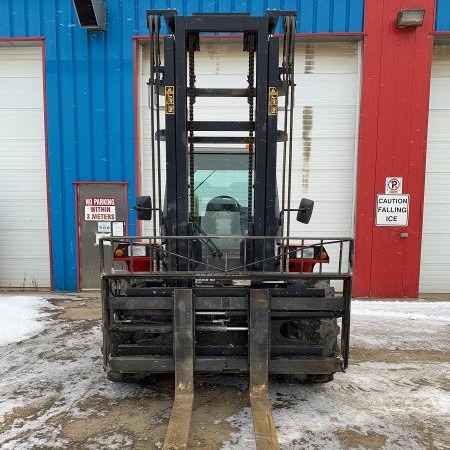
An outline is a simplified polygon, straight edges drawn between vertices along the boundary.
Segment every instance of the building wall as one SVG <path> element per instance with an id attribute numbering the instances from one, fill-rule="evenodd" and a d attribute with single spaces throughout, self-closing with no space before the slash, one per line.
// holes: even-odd
<path id="1" fill-rule="evenodd" d="M 364 50 L 363 87 L 367 108 L 362 113 L 362 126 L 380 118 L 395 105 L 383 98 L 396 92 L 392 87 L 378 92 L 372 74 L 378 80 L 389 80 L 389 63 L 401 68 L 398 58 L 411 66 L 411 57 L 415 57 L 414 65 L 427 65 L 419 78 L 423 81 L 430 64 L 431 33 L 434 27 L 440 32 L 450 31 L 450 0 L 403 0 L 396 2 L 384 0 L 277 0 L 181 1 L 107 0 L 108 24 L 106 33 L 88 33 L 79 27 L 71 1 L 62 0 L 2 0 L 0 4 L 0 39 L 42 38 L 45 49 L 46 100 L 51 233 L 53 264 L 53 287 L 58 290 L 76 290 L 76 233 L 74 181 L 128 181 L 129 203 L 133 204 L 136 191 L 135 131 L 136 127 L 134 81 L 136 36 L 146 35 L 145 10 L 151 8 L 177 8 L 182 15 L 195 11 L 212 12 L 237 11 L 261 14 L 268 8 L 296 9 L 300 11 L 297 29 L 299 33 L 327 34 L 331 40 L 333 33 L 366 33 Z M 412 246 L 408 251 L 398 245 L 397 239 L 370 228 L 367 221 L 373 215 L 372 200 L 364 203 L 365 195 L 373 197 L 387 171 L 381 168 L 375 175 L 373 168 L 379 167 L 370 152 L 371 147 L 378 158 L 391 154 L 395 146 L 392 141 L 370 144 L 362 127 L 359 168 L 370 174 L 365 181 L 360 175 L 358 185 L 357 237 L 360 243 L 357 249 L 356 292 L 361 295 L 382 294 L 388 291 L 372 288 L 380 282 L 384 287 L 385 259 L 389 254 L 380 252 L 386 239 L 395 255 L 406 250 L 405 257 L 391 264 L 401 264 L 402 281 L 410 277 L 417 278 L 403 294 L 414 294 L 413 284 L 418 282 L 418 271 L 420 266 L 421 206 L 412 211 L 414 223 Z M 409 154 L 395 156 L 400 171 L 405 169 L 401 158 L 416 157 L 408 166 L 417 176 L 417 203 L 422 199 L 425 144 L 422 140 L 427 121 L 423 109 L 428 93 L 425 83 L 409 91 L 401 90 L 402 100 L 396 108 L 416 107 L 411 97 L 420 95 L 421 107 L 417 124 L 420 128 L 420 147 L 410 148 Z M 401 7 L 426 7 L 426 28 L 418 30 L 417 37 L 395 42 L 392 26 L 396 13 Z M 134 233 L 137 225 L 131 213 L 129 232 Z M 379 111 L 374 116 L 370 100 L 375 98 Z M 386 65 L 384 77 L 376 71 L 380 64 Z M 379 126 L 377 133 L 384 133 L 389 121 Z M 403 83 L 397 74 L 395 81 L 397 87 L 402 90 Z M 395 284 L 400 279 L 396 276 L 390 282 Z M 365 27 L 363 31 L 364 7 L 365 11 Z M 417 83 L 417 77 L 409 82 Z M 407 133 L 400 139 L 407 139 Z"/>
<path id="2" fill-rule="evenodd" d="M 134 204 L 135 191 L 135 102 L 133 89 L 134 71 L 134 36 L 147 34 L 145 11 L 150 8 L 177 8 L 181 15 L 199 11 L 207 12 L 244 11 L 262 15 L 267 8 L 297 9 L 302 11 L 298 24 L 298 31 L 306 33 L 339 32 L 362 32 L 363 0 L 348 0 L 248 1 L 177 1 L 107 0 L 107 31 L 103 33 L 89 33 L 79 27 L 72 2 L 67 0 L 1 0 L 0 5 L 0 38 L 43 37 L 45 48 L 46 102 L 48 133 L 48 158 L 52 254 L 53 258 L 53 287 L 58 290 L 76 290 L 76 225 L 73 182 L 78 181 L 129 181 L 129 204 Z M 129 234 L 135 233 L 136 227 L 134 215 L 130 213 Z"/>
<path id="3" fill-rule="evenodd" d="M 436 0 L 436 20 L 435 27 L 436 31 L 450 31 L 450 0 Z"/>
<path id="4" fill-rule="evenodd" d="M 424 24 L 416 29 L 397 29 L 396 18 L 400 8 L 417 8 L 417 2 L 413 0 L 403 0 L 397 3 L 390 0 L 366 0 L 365 28 L 360 127 L 360 141 L 358 159 L 355 273 L 354 292 L 356 296 L 395 297 L 417 297 L 419 283 L 425 165 L 430 79 L 433 40 L 432 33 L 434 25 L 434 0 L 421 0 L 421 6 L 426 10 Z M 403 192 L 411 195 L 408 227 L 375 227 L 375 195 L 384 193 L 386 176 L 403 176 Z"/>

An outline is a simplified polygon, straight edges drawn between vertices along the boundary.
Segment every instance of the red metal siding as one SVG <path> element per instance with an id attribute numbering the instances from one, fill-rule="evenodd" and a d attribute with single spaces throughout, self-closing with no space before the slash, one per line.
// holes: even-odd
<path id="1" fill-rule="evenodd" d="M 354 295 L 380 297 L 414 297 L 418 295 L 426 148 L 430 76 L 432 53 L 432 35 L 434 23 L 435 0 L 366 0 L 365 11 L 365 29 L 358 166 L 356 209 L 356 242 Z M 375 197 L 377 193 L 384 193 L 386 176 L 403 176 L 403 192 L 411 194 L 411 201 L 408 227 L 375 227 Z M 396 30 L 396 18 L 399 10 L 405 8 L 426 8 L 424 25 L 416 29 Z M 410 233 L 406 239 L 399 236 L 401 232 Z"/>

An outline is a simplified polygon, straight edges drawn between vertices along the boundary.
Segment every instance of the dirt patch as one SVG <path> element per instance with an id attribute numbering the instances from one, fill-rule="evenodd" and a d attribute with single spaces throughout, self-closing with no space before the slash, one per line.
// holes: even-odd
<path id="1" fill-rule="evenodd" d="M 342 444 L 346 449 L 358 449 L 362 448 L 370 450 L 376 450 L 384 448 L 386 441 L 386 437 L 377 433 L 373 431 L 369 431 L 365 434 L 360 428 L 350 428 L 352 429 L 339 430 L 335 433 L 337 437 Z"/>
<path id="2" fill-rule="evenodd" d="M 171 400 L 154 398 L 150 399 L 139 398 L 137 399 L 125 399 L 113 404 L 106 400 L 85 403 L 86 418 L 78 419 L 73 419 L 67 422 L 66 417 L 59 417 L 55 424 L 62 426 L 62 436 L 69 440 L 71 448 L 88 448 L 87 444 L 98 444 L 98 448 L 108 448 L 101 445 L 108 445 L 104 442 L 104 437 L 111 434 L 122 437 L 122 444 L 126 447 L 130 444 L 135 449 L 148 449 L 150 441 L 154 446 L 163 439 L 167 420 L 164 416 L 165 412 L 170 410 Z M 94 414 L 88 414 L 92 409 L 96 410 Z"/>
<path id="3" fill-rule="evenodd" d="M 243 408 L 249 405 L 248 395 L 246 391 L 228 386 L 212 385 L 211 384 L 200 386 L 196 391 L 194 403 L 189 448 L 199 448 L 209 450 L 217 450 L 221 448 L 224 441 L 228 440 L 235 429 L 225 419 L 235 414 Z"/>
<path id="4" fill-rule="evenodd" d="M 0 422 L 0 435 L 3 429 L 5 431 L 10 428 L 14 428 L 18 429 L 22 428 L 27 420 L 35 419 L 42 414 L 42 412 L 49 408 L 53 402 L 48 402 L 48 403 L 36 405 L 29 404 L 22 407 L 16 407 L 10 412 L 5 415 Z"/>
<path id="5" fill-rule="evenodd" d="M 165 377 L 165 379 L 152 379 L 161 394 L 160 396 L 130 398 L 114 401 L 98 397 L 91 398 L 79 404 L 77 414 L 80 418 L 69 417 L 66 413 L 52 419 L 51 426 L 61 427 L 61 437 L 70 442 L 67 448 L 86 449 L 92 448 L 105 449 L 115 445 L 121 448 L 145 449 L 161 447 L 170 415 L 173 398 L 173 377 Z M 224 441 L 229 439 L 234 429 L 225 419 L 248 405 L 247 392 L 228 386 L 218 386 L 207 383 L 197 387 L 193 411 L 189 448 L 200 448 L 210 450 L 220 449 Z"/>
<path id="6" fill-rule="evenodd" d="M 417 420 L 412 418 L 410 422 L 410 430 L 412 434 L 416 437 L 418 443 L 423 446 L 424 449 L 429 450 L 440 450 L 448 447 L 448 441 L 445 437 L 446 431 L 444 427 L 438 424 L 426 423 Z"/>
<path id="7" fill-rule="evenodd" d="M 57 313 L 58 318 L 72 320 L 99 320 L 101 317 L 101 300 L 99 296 L 90 296 L 92 297 L 74 298 L 49 298 L 48 301 L 55 306 L 63 308 L 64 309 Z"/>
<path id="8" fill-rule="evenodd" d="M 377 349 L 373 349 L 356 347 L 352 347 L 350 351 L 350 359 L 351 363 L 366 362 L 384 362 L 388 363 L 407 362 L 446 362 L 450 361 L 450 352 L 431 350 L 397 350 Z"/>

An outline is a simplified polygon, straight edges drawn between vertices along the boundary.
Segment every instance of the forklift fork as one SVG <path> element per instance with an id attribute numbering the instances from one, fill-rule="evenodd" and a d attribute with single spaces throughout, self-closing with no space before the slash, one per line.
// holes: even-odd
<path id="1" fill-rule="evenodd" d="M 173 318 L 174 330 L 175 392 L 175 396 L 170 419 L 166 433 L 163 450 L 183 450 L 188 448 L 189 434 L 194 395 L 193 377 L 194 361 L 194 325 L 195 315 L 191 289 L 175 289 L 174 294 Z M 279 450 L 279 446 L 268 396 L 268 363 L 270 355 L 269 337 L 270 323 L 269 313 L 270 309 L 270 295 L 268 290 L 262 289 L 250 290 L 249 327 L 249 352 L 250 374 L 249 390 L 256 446 L 257 450 Z"/>
<path id="2" fill-rule="evenodd" d="M 193 377 L 194 359 L 194 339 L 193 335 L 194 325 L 194 313 L 191 289 L 175 289 L 173 303 L 173 338 L 175 373 L 175 396 L 170 419 L 166 433 L 163 450 L 183 450 L 188 448 L 189 431 L 192 412 L 194 393 Z"/>
<path id="3" fill-rule="evenodd" d="M 255 289 L 250 291 L 249 336 L 250 378 L 249 389 L 255 439 L 257 450 L 279 450 L 279 446 L 274 423 L 271 412 L 271 408 L 268 396 L 268 387 L 269 383 L 268 370 L 268 366 L 270 355 L 269 335 L 270 325 L 270 295 L 268 289 Z"/>

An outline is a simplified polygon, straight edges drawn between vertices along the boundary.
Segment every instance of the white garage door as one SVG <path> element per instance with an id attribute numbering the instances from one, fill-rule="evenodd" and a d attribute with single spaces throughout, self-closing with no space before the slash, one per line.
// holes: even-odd
<path id="1" fill-rule="evenodd" d="M 41 47 L 22 46 L 7 44 L 0 47 L 0 166 L 2 170 L 0 181 L 0 287 L 50 287 L 49 243 L 48 236 L 46 174 L 42 65 Z"/>
<path id="2" fill-rule="evenodd" d="M 297 223 L 293 215 L 291 235 L 316 236 L 348 236 L 353 234 L 354 188 L 359 97 L 359 71 L 360 67 L 359 44 L 355 42 L 320 42 L 310 43 L 298 42 L 296 46 L 296 103 L 293 164 L 293 183 L 291 208 L 297 208 L 301 197 L 305 196 L 315 200 L 315 208 L 312 220 L 308 226 Z M 202 41 L 200 53 L 196 53 L 196 87 L 246 87 L 246 73 L 248 65 L 248 54 L 241 52 L 242 44 L 226 42 L 207 43 Z M 147 82 L 149 70 L 148 51 L 144 45 L 141 52 L 141 139 L 142 163 L 142 193 L 151 193 L 151 162 Z M 248 120 L 248 105 L 246 99 L 227 98 L 213 99 L 198 98 L 195 107 L 195 120 Z M 282 144 L 279 148 L 279 167 L 282 160 Z M 152 224 L 147 224 L 143 231 L 150 232 Z M 278 128 L 283 129 L 282 117 Z"/>
<path id="3" fill-rule="evenodd" d="M 427 156 L 423 231 L 420 287 L 420 293 L 450 293 L 450 43 L 437 43 L 434 47 L 431 84 Z"/>

